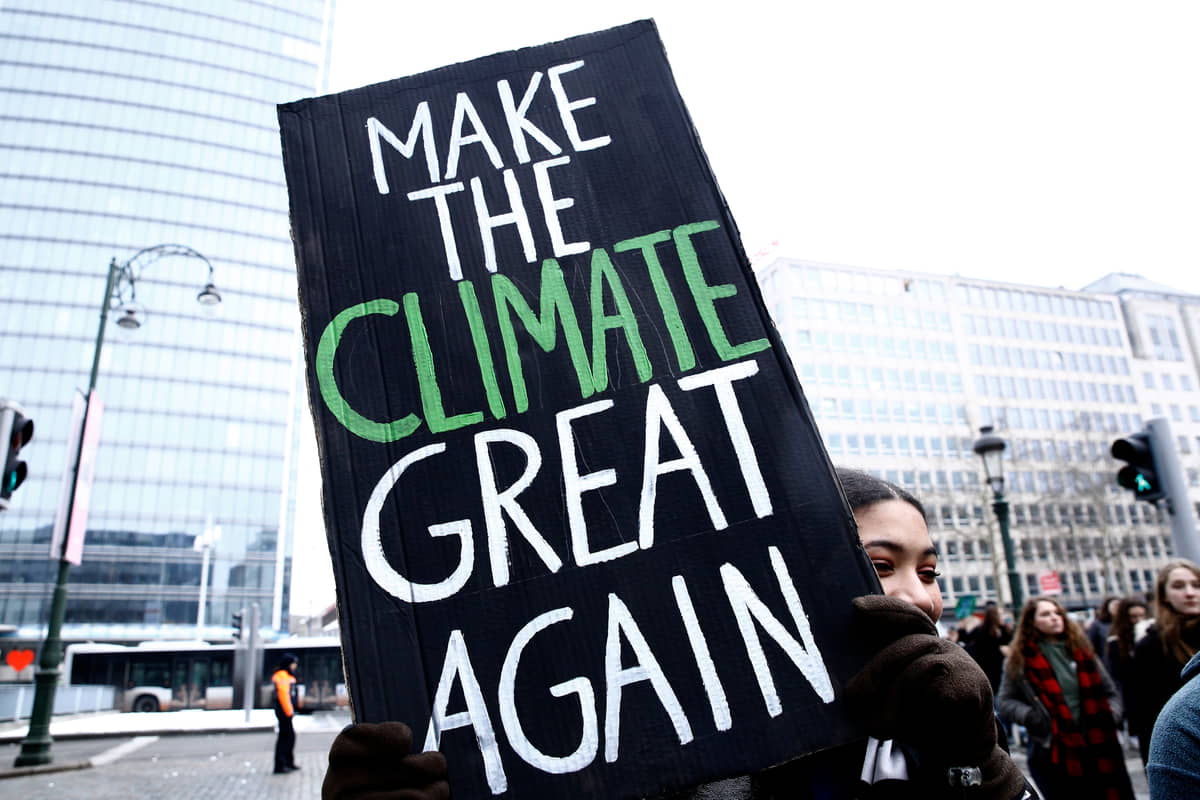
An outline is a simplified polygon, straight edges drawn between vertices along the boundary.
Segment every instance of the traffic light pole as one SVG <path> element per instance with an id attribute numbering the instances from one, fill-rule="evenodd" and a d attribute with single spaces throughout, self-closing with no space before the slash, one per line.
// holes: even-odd
<path id="1" fill-rule="evenodd" d="M 1173 550 L 1176 556 L 1200 563 L 1200 539 L 1197 535 L 1195 517 L 1183 471 L 1168 420 L 1162 417 L 1151 419 L 1146 426 L 1151 435 L 1156 466 L 1160 480 L 1166 493 L 1165 500 L 1170 523 Z"/>

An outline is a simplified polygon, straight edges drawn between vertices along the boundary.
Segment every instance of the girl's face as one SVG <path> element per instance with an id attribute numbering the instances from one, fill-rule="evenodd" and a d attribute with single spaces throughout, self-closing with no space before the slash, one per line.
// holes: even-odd
<path id="1" fill-rule="evenodd" d="M 1136 625 L 1143 620 L 1144 620 L 1147 614 L 1147 609 L 1143 606 L 1132 606 L 1128 608 L 1128 614 L 1131 624 Z"/>
<path id="2" fill-rule="evenodd" d="M 1045 601 L 1039 601 L 1036 607 L 1033 624 L 1036 630 L 1044 636 L 1061 636 L 1065 629 L 1065 621 L 1058 608 L 1052 603 Z"/>
<path id="3" fill-rule="evenodd" d="M 885 594 L 905 600 L 917 606 L 936 622 L 941 616 L 943 605 L 940 589 L 937 583 L 937 553 L 932 544 L 924 518 L 912 505 L 900 499 L 889 499 L 866 506 L 854 512 L 861 541 L 878 574 Z"/>
<path id="4" fill-rule="evenodd" d="M 1166 602 L 1179 614 L 1185 616 L 1200 616 L 1200 578 L 1189 569 L 1185 567 L 1176 567 L 1169 572 L 1165 586 L 1165 594 Z"/>

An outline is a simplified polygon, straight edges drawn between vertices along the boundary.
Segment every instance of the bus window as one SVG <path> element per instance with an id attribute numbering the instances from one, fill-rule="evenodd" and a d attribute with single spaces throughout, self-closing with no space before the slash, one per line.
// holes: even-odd
<path id="1" fill-rule="evenodd" d="M 131 660 L 128 683 L 130 687 L 137 686 L 152 686 L 168 688 L 171 686 L 170 677 L 170 655 L 157 655 L 134 655 Z"/>

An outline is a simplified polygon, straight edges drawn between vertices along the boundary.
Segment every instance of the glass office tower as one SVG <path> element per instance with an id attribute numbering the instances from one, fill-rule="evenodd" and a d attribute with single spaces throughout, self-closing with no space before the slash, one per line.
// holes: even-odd
<path id="1" fill-rule="evenodd" d="M 203 260 L 176 256 L 148 263 L 135 285 L 144 324 L 128 334 L 109 324 L 100 362 L 98 392 L 105 405 L 83 564 L 70 572 L 66 636 L 177 636 L 195 631 L 203 580 L 209 636 L 229 629 L 231 613 L 258 602 L 266 625 L 286 627 L 294 419 L 304 402 L 296 395 L 298 350 L 295 274 L 274 104 L 312 95 L 323 88 L 333 0 L 5 0 L 0 6 L 0 376 L 0 395 L 21 403 L 37 428 L 23 454 L 31 474 L 0 518 L 0 624 L 33 630 L 45 624 L 55 569 L 47 553 L 67 455 L 73 397 L 87 384 L 110 259 L 125 261 L 144 248 L 169 243 L 190 247 L 210 260 L 223 302 L 210 317 L 195 300 L 208 275 Z M 210 549 L 211 568 L 202 579 L 201 533 L 218 526 L 222 534 Z"/>

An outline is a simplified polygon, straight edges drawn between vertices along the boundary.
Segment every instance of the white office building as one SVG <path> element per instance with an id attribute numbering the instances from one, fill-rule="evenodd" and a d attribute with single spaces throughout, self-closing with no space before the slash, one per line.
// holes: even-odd
<path id="1" fill-rule="evenodd" d="M 1146 419 L 1159 415 L 1170 419 L 1195 500 L 1200 496 L 1200 407 L 1194 342 L 1200 341 L 1200 299 L 1129 276 L 1109 276 L 1081 292 L 921 273 L 887 271 L 778 258 L 758 269 L 760 283 L 834 463 L 866 469 L 914 491 L 927 506 L 932 536 L 948 569 L 942 585 L 949 609 L 962 596 L 1008 601 L 1008 579 L 999 532 L 980 458 L 971 450 L 982 425 L 991 425 L 1007 442 L 1004 491 L 1008 500 L 1017 569 L 1025 597 L 1040 593 L 1053 572 L 1061 584 L 1063 600 L 1071 607 L 1094 607 L 1103 595 L 1139 593 L 1152 589 L 1154 574 L 1171 554 L 1170 528 L 1164 514 L 1115 484 L 1118 463 L 1108 455 L 1113 439 L 1139 430 Z"/>

